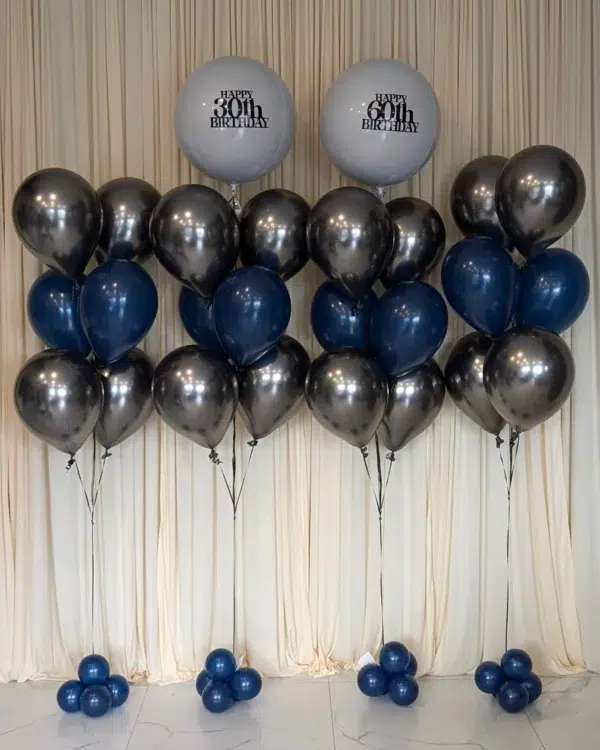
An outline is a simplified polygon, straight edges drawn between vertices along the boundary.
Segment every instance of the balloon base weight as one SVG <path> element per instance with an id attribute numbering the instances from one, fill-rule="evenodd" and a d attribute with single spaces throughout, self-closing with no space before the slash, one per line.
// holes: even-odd
<path id="1" fill-rule="evenodd" d="M 524 651 L 520 649 L 508 649 L 502 657 L 500 664 L 492 661 L 482 662 L 477 669 L 474 677 L 476 685 L 481 692 L 497 698 L 500 706 L 506 713 L 520 713 L 530 704 L 536 702 L 542 692 L 542 684 L 540 679 L 532 670 L 532 662 L 530 656 Z"/>
<path id="2" fill-rule="evenodd" d="M 262 688 L 262 679 L 260 675 L 255 669 L 248 667 L 238 667 L 233 653 L 226 649 L 214 649 L 206 658 L 205 667 L 198 675 L 196 681 L 196 690 L 201 697 L 204 708 L 208 711 L 215 714 L 222 713 L 230 709 L 237 702 L 252 700 L 258 696 Z"/>
<path id="3" fill-rule="evenodd" d="M 369 653 L 365 654 L 357 663 L 360 668 L 357 678 L 358 689 L 368 697 L 373 698 L 387 695 L 396 705 L 404 707 L 409 706 L 416 701 L 419 693 L 419 686 L 415 677 L 418 667 L 417 661 L 413 654 L 402 643 L 395 641 L 390 641 L 383 646 L 380 652 L 379 665 Z"/>
<path id="4" fill-rule="evenodd" d="M 77 713 L 81 711 L 90 718 L 98 718 L 105 715 L 112 708 L 117 708 L 124 704 L 129 697 L 130 689 L 127 679 L 120 675 L 111 675 L 109 662 L 102 656 L 98 654 L 90 654 L 81 661 L 78 668 L 78 679 L 65 682 L 59 688 L 56 695 L 58 706 L 66 713 Z"/>

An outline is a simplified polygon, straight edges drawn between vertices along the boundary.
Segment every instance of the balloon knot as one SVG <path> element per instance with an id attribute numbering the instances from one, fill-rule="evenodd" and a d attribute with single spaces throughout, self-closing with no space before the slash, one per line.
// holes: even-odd
<path id="1" fill-rule="evenodd" d="M 70 472 L 69 471 L 75 463 L 76 460 L 74 454 L 71 454 L 69 459 L 66 465 L 66 472 Z"/>
<path id="2" fill-rule="evenodd" d="M 363 446 L 360 450 L 364 458 L 367 458 L 369 454 L 366 446 Z"/>
<path id="3" fill-rule="evenodd" d="M 102 460 L 106 460 L 113 455 L 108 449 L 107 449 L 103 455 L 101 456 Z"/>
<path id="4" fill-rule="evenodd" d="M 212 449 L 209 455 L 209 458 L 213 464 L 217 465 L 221 463 L 221 462 L 215 449 Z"/>
<path id="5" fill-rule="evenodd" d="M 515 429 L 511 429 L 510 438 L 509 443 L 511 447 L 514 447 L 519 436 L 519 432 Z"/>
<path id="6" fill-rule="evenodd" d="M 248 441 L 247 445 L 253 448 L 254 447 L 258 444 L 258 440 L 254 439 L 250 441 Z"/>
<path id="7" fill-rule="evenodd" d="M 391 452 L 387 454 L 386 457 L 390 462 L 394 462 L 396 460 L 395 457 L 395 453 L 393 452 Z"/>
<path id="8" fill-rule="evenodd" d="M 499 450 L 502 444 L 503 446 L 504 440 L 499 436 L 501 435 L 496 435 L 496 446 Z"/>

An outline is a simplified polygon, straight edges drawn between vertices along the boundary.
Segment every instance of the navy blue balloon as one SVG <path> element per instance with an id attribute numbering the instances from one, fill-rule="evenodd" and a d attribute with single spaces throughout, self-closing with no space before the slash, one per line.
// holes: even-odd
<path id="1" fill-rule="evenodd" d="M 571 252 L 558 248 L 548 248 L 530 257 L 522 270 L 522 279 L 517 312 L 517 324 L 543 328 L 559 334 L 568 329 L 582 313 L 588 301 L 590 292 L 590 280 L 585 266 L 581 260 Z"/>
<path id="2" fill-rule="evenodd" d="M 182 285 L 179 297 L 179 314 L 184 327 L 189 336 L 203 349 L 221 353 L 223 350 L 215 329 L 213 317 L 212 302 Z"/>
<path id="3" fill-rule="evenodd" d="M 218 337 L 225 352 L 235 364 L 246 367 L 253 363 L 277 343 L 286 330 L 291 314 L 291 302 L 289 293 L 285 284 L 277 274 L 268 269 L 256 266 L 237 268 L 223 281 L 216 291 L 213 302 L 213 316 Z"/>
<path id="4" fill-rule="evenodd" d="M 535 702 L 540 696 L 542 692 L 542 683 L 538 675 L 533 673 L 528 677 L 520 682 L 527 690 L 529 698 L 529 703 Z"/>
<path id="5" fill-rule="evenodd" d="M 491 695 L 496 695 L 502 685 L 507 680 L 500 665 L 495 662 L 489 661 L 485 661 L 480 664 L 477 669 L 474 677 L 476 685 L 481 692 Z"/>
<path id="6" fill-rule="evenodd" d="M 359 351 L 364 354 L 370 353 L 370 324 L 372 312 L 377 301 L 377 296 L 373 291 L 369 291 L 363 298 L 356 300 L 343 293 L 332 281 L 327 281 L 317 289 L 314 296 L 311 309 L 311 322 L 313 331 L 320 345 L 325 351 L 330 351 L 345 348 L 351 348 Z"/>
<path id="7" fill-rule="evenodd" d="M 417 681 L 411 676 L 406 674 L 392 676 L 389 682 L 389 695 L 391 699 L 396 705 L 403 706 L 408 706 L 415 702 L 419 694 L 419 687 Z"/>
<path id="8" fill-rule="evenodd" d="M 89 355 L 90 347 L 81 322 L 79 304 L 81 287 L 79 282 L 49 269 L 36 280 L 29 291 L 27 303 L 27 312 L 30 323 L 35 333 L 48 347 L 80 353 L 85 356 Z"/>
<path id="9" fill-rule="evenodd" d="M 61 685 L 57 692 L 57 703 L 61 710 L 67 713 L 75 713 L 81 711 L 80 701 L 84 690 L 84 686 L 80 681 L 74 680 L 69 680 Z"/>
<path id="10" fill-rule="evenodd" d="M 80 307 L 82 322 L 86 335 L 97 358 L 102 364 L 108 364 L 119 360 L 130 350 L 138 345 L 150 329 L 155 319 L 158 307 L 158 295 L 154 282 L 148 273 L 136 262 L 117 260 L 108 262 L 93 270 L 85 279 L 81 292 Z"/>
<path id="11" fill-rule="evenodd" d="M 110 668 L 109 663 L 105 657 L 97 654 L 90 654 L 83 658 L 78 667 L 78 677 L 84 686 L 101 685 L 105 685 L 110 673 Z"/>
<path id="12" fill-rule="evenodd" d="M 418 664 L 415 656 L 411 652 L 410 655 L 409 663 L 406 669 L 405 673 L 410 676 L 414 677 L 416 675 L 418 668 Z"/>
<path id="13" fill-rule="evenodd" d="M 229 682 L 234 700 L 239 701 L 246 701 L 251 700 L 257 697 L 262 689 L 262 679 L 259 673 L 254 669 L 249 667 L 245 667 L 237 670 L 230 679 Z"/>
<path id="14" fill-rule="evenodd" d="M 211 678 L 205 668 L 198 675 L 196 679 L 196 689 L 199 695 L 201 696 L 204 690 L 211 681 Z"/>
<path id="15" fill-rule="evenodd" d="M 394 641 L 384 644 L 379 655 L 379 662 L 384 671 L 390 675 L 398 675 L 405 674 L 410 662 L 410 653 L 404 644 Z"/>
<path id="16" fill-rule="evenodd" d="M 529 655 L 524 651 L 520 649 L 509 649 L 503 656 L 501 662 L 501 667 L 506 679 L 509 680 L 523 681 L 531 675 L 532 671 L 532 661 Z"/>
<path id="17" fill-rule="evenodd" d="M 523 684 L 515 681 L 508 681 L 503 684 L 499 690 L 498 695 L 498 702 L 503 710 L 510 713 L 519 713 L 525 709 L 529 702 L 529 697 L 527 689 Z"/>
<path id="18" fill-rule="evenodd" d="M 449 250 L 444 260 L 441 274 L 443 290 L 449 304 L 467 323 L 477 330 L 489 336 L 498 336 L 503 333 L 509 324 L 514 311 L 519 271 L 511 256 L 501 245 L 486 237 L 475 236 L 461 240 Z"/>
<path id="19" fill-rule="evenodd" d="M 226 682 L 218 681 L 212 681 L 207 685 L 202 694 L 202 701 L 205 708 L 212 713 L 223 713 L 232 707 L 234 701 L 231 689 Z"/>
<path id="20" fill-rule="evenodd" d="M 95 685 L 86 688 L 82 694 L 80 703 L 81 709 L 88 717 L 97 718 L 106 714 L 110 709 L 112 704 L 110 691 L 104 685 Z"/>
<path id="21" fill-rule="evenodd" d="M 389 682 L 389 675 L 384 671 L 380 665 L 376 664 L 368 664 L 361 668 L 357 676 L 357 684 L 360 691 L 368 697 L 378 697 L 387 694 Z"/>
<path id="22" fill-rule="evenodd" d="M 236 663 L 235 658 L 232 652 L 223 648 L 219 648 L 210 652 L 206 659 L 205 668 L 211 680 L 226 681 L 232 677 L 236 670 Z"/>
<path id="23" fill-rule="evenodd" d="M 111 703 L 113 708 L 121 707 L 127 700 L 130 693 L 130 689 L 129 684 L 125 677 L 121 675 L 110 675 L 107 681 L 106 685 L 111 695 Z"/>
<path id="24" fill-rule="evenodd" d="M 377 301 L 371 319 L 371 347 L 378 361 L 390 376 L 400 376 L 422 364 L 432 357 L 442 344 L 446 334 L 448 325 L 448 312 L 442 296 L 431 286 L 421 281 L 400 283 L 388 291 Z"/>

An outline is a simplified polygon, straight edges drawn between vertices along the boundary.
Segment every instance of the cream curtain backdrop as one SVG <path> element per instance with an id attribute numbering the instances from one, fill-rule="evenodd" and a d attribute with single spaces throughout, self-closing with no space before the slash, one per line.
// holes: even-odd
<path id="1" fill-rule="evenodd" d="M 203 61 L 229 54 L 258 58 L 280 73 L 294 96 L 298 126 L 293 149 L 281 167 L 260 182 L 242 188 L 242 201 L 269 185 L 293 189 L 312 201 L 345 181 L 328 161 L 319 145 L 319 108 L 335 75 L 362 58 L 393 56 L 418 68 L 432 84 L 440 101 L 443 125 L 439 145 L 427 168 L 392 194 L 413 194 L 432 202 L 444 216 L 451 243 L 458 238 L 447 207 L 449 187 L 460 166 L 481 153 L 511 154 L 531 143 L 553 143 L 574 153 L 589 183 L 586 210 L 565 243 L 586 262 L 594 288 L 590 304 L 570 337 L 579 373 L 569 409 L 523 437 L 515 479 L 511 526 L 509 643 L 531 649 L 542 673 L 559 674 L 600 668 L 600 378 L 599 153 L 600 7 L 592 0 L 13 0 L 0 0 L 0 66 L 2 231 L 0 243 L 0 676 L 4 680 L 68 675 L 93 642 L 127 676 L 165 682 L 191 677 L 211 647 L 232 644 L 232 528 L 229 498 L 206 452 L 181 439 L 154 416 L 143 431 L 112 452 L 98 505 L 96 625 L 93 639 L 90 618 L 90 526 L 75 472 L 65 473 L 65 457 L 31 437 L 19 423 L 12 402 L 12 386 L 20 365 L 41 347 L 26 321 L 26 294 L 42 267 L 18 244 L 10 218 L 12 195 L 25 174 L 56 164 L 82 173 L 96 186 L 121 174 L 145 178 L 163 191 L 186 181 L 206 181 L 178 153 L 172 122 L 174 98 L 189 72 Z M 268 675 L 289 675 L 304 669 L 316 674 L 354 662 L 366 649 L 377 650 L 381 635 L 377 518 L 359 452 L 323 431 L 305 409 L 290 424 L 259 444 L 249 471 L 240 510 L 238 651 Z M 385 634 L 411 644 L 425 673 L 452 674 L 469 672 L 484 657 L 498 658 L 505 647 L 507 498 L 494 440 L 461 415 L 448 399 L 435 425 L 398 455 L 388 490 L 385 517 Z M 178 286 L 157 264 L 150 264 L 160 292 L 160 313 L 144 347 L 156 361 L 185 340 L 176 311 Z M 309 326 L 309 305 L 321 276 L 312 265 L 289 283 L 294 305 L 290 332 L 318 354 Z M 453 318 L 440 362 L 465 326 Z M 83 476 L 91 478 L 90 444 L 81 453 Z M 231 455 L 231 432 L 219 449 L 227 469 Z M 238 462 L 247 465 L 248 449 L 245 444 Z"/>

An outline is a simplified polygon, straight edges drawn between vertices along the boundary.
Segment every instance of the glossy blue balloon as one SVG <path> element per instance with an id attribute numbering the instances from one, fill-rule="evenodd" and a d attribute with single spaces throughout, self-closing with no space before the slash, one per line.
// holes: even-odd
<path id="1" fill-rule="evenodd" d="M 80 701 L 85 687 L 80 681 L 74 680 L 69 680 L 61 685 L 57 692 L 57 703 L 61 710 L 67 713 L 75 713 L 81 711 Z"/>
<path id="2" fill-rule="evenodd" d="M 414 677 L 416 675 L 418 668 L 418 664 L 415 656 L 411 652 L 410 655 L 409 663 L 406 669 L 405 673 L 410 676 Z"/>
<path id="3" fill-rule="evenodd" d="M 502 685 L 507 680 L 500 665 L 492 661 L 483 661 L 477 668 L 474 677 L 477 688 L 483 693 L 491 695 L 496 695 Z"/>
<path id="4" fill-rule="evenodd" d="M 503 656 L 501 662 L 501 668 L 507 680 L 512 680 L 523 681 L 531 675 L 532 671 L 532 661 L 529 655 L 524 651 L 520 649 L 509 649 Z"/>
<path id="5" fill-rule="evenodd" d="M 498 702 L 503 710 L 510 713 L 519 713 L 525 709 L 529 702 L 529 697 L 527 689 L 523 684 L 515 681 L 508 681 L 503 684 L 499 690 L 498 695 Z"/>
<path id="6" fill-rule="evenodd" d="M 105 657 L 97 654 L 90 654 L 83 658 L 78 667 L 78 677 L 84 686 L 101 685 L 105 685 L 110 673 L 110 668 L 109 663 Z"/>
<path id="7" fill-rule="evenodd" d="M 411 676 L 406 674 L 391 676 L 389 683 L 389 695 L 391 699 L 396 705 L 403 706 L 408 706 L 415 702 L 419 694 L 419 687 L 417 681 Z"/>
<path id="8" fill-rule="evenodd" d="M 442 344 L 446 334 L 448 325 L 448 314 L 444 300 L 434 288 L 424 282 L 402 282 L 388 291 L 377 301 L 371 319 L 371 347 L 378 361 L 390 376 L 400 376 L 419 366 L 432 357 Z"/>
<path id="9" fill-rule="evenodd" d="M 218 337 L 225 352 L 235 364 L 245 367 L 256 361 L 278 342 L 285 331 L 289 322 L 291 313 L 291 300 L 286 286 L 277 274 L 270 270 L 256 266 L 237 268 L 223 281 L 216 291 L 213 302 L 213 317 Z"/>
<path id="10" fill-rule="evenodd" d="M 90 350 L 90 345 L 87 339 L 81 322 L 79 305 L 81 286 L 79 282 L 51 270 L 41 275 L 32 285 L 27 299 L 27 312 L 30 323 L 35 333 L 48 347 L 75 352 L 87 356 Z"/>
<path id="11" fill-rule="evenodd" d="M 357 684 L 360 691 L 368 697 L 378 697 L 387 694 L 389 682 L 389 675 L 384 671 L 380 665 L 376 664 L 368 664 L 361 668 L 357 676 Z"/>
<path id="12" fill-rule="evenodd" d="M 205 668 L 198 675 L 196 679 L 196 689 L 199 695 L 201 696 L 204 690 L 211 681 L 211 678 Z"/>
<path id="13" fill-rule="evenodd" d="M 223 648 L 219 648 L 210 652 L 206 659 L 205 668 L 211 680 L 226 681 L 230 679 L 234 674 L 236 670 L 236 661 L 232 652 Z"/>
<path id="14" fill-rule="evenodd" d="M 379 655 L 379 662 L 384 671 L 390 675 L 396 675 L 405 674 L 410 663 L 410 653 L 404 644 L 394 641 L 384 644 Z"/>
<path id="15" fill-rule="evenodd" d="M 223 713 L 232 707 L 234 701 L 231 689 L 226 682 L 218 681 L 212 681 L 207 685 L 202 694 L 202 701 L 205 708 L 212 713 Z"/>
<path id="16" fill-rule="evenodd" d="M 136 262 L 117 260 L 108 262 L 96 268 L 86 277 L 81 291 L 80 308 L 83 327 L 95 355 L 101 363 L 108 364 L 119 360 L 130 350 L 138 345 L 150 329 L 155 319 L 158 307 L 158 296 L 155 284 L 149 274 Z"/>
<path id="17" fill-rule="evenodd" d="M 129 684 L 125 677 L 121 675 L 110 675 L 107 681 L 106 685 L 111 695 L 111 703 L 113 708 L 121 707 L 127 700 L 130 693 L 130 689 Z"/>
<path id="18" fill-rule="evenodd" d="M 80 703 L 81 709 L 88 717 L 97 718 L 106 714 L 111 709 L 111 694 L 107 687 L 100 685 L 95 685 L 85 688 L 82 694 Z"/>
<path id="19" fill-rule="evenodd" d="M 533 703 L 540 697 L 543 688 L 541 680 L 537 674 L 533 673 L 528 677 L 520 682 L 527 690 L 529 698 L 529 703 Z"/>
<path id="20" fill-rule="evenodd" d="M 223 353 L 222 347 L 217 335 L 213 319 L 212 302 L 182 285 L 179 297 L 179 314 L 184 327 L 189 336 L 203 349 Z"/>
<path id="21" fill-rule="evenodd" d="M 239 701 L 247 701 L 256 698 L 259 694 L 262 688 L 262 680 L 261 675 L 254 669 L 249 667 L 245 667 L 237 670 L 230 679 L 229 682 L 234 700 Z"/>
<path id="22" fill-rule="evenodd" d="M 486 237 L 470 237 L 460 241 L 449 250 L 444 260 L 441 274 L 443 290 L 449 304 L 467 323 L 477 330 L 489 336 L 499 336 L 507 328 L 514 312 L 519 270 L 511 256 L 501 245 Z"/>
<path id="23" fill-rule="evenodd" d="M 517 324 L 543 328 L 559 334 L 570 328 L 584 310 L 590 295 L 590 280 L 585 266 L 581 260 L 571 252 L 558 248 L 548 248 L 530 257 L 522 270 L 522 279 L 517 312 Z"/>
<path id="24" fill-rule="evenodd" d="M 343 293 L 332 281 L 327 281 L 317 289 L 314 296 L 311 309 L 311 325 L 316 338 L 322 348 L 326 351 L 345 348 L 355 349 L 364 354 L 369 353 L 370 322 L 373 309 L 377 300 L 377 295 L 371 290 L 361 300 L 356 300 Z"/>

